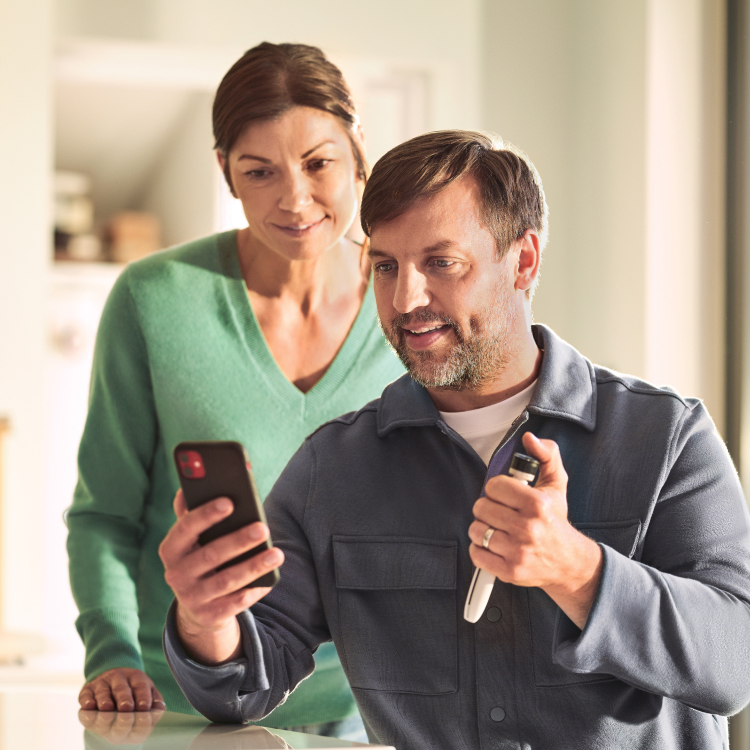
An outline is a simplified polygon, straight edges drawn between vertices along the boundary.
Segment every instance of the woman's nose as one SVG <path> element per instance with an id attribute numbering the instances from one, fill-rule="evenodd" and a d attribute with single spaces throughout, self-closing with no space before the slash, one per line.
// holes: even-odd
<path id="1" fill-rule="evenodd" d="M 292 174 L 282 181 L 282 191 L 280 196 L 278 205 L 282 210 L 294 213 L 298 213 L 313 202 L 311 189 L 308 181 L 304 175 Z"/>
<path id="2" fill-rule="evenodd" d="M 429 305 L 430 299 L 425 276 L 415 269 L 401 266 L 398 271 L 398 275 L 394 292 L 393 307 L 400 313 L 409 313 L 415 309 Z"/>

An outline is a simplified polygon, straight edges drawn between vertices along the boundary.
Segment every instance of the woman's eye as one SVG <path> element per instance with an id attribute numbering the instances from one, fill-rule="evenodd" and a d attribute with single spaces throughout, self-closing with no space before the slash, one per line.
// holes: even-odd
<path id="1" fill-rule="evenodd" d="M 318 171 L 322 169 L 328 165 L 332 160 L 328 159 L 316 159 L 308 163 L 308 168 L 312 171 Z"/>
<path id="2" fill-rule="evenodd" d="M 251 179 L 257 180 L 262 179 L 266 177 L 270 174 L 269 170 L 261 169 L 256 169 L 254 170 L 249 170 L 244 172 L 244 175 Z"/>

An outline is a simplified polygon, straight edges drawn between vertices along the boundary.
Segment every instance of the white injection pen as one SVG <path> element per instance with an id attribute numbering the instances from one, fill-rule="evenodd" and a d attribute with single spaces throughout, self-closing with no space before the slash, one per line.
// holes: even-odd
<path id="1" fill-rule="evenodd" d="M 495 580 L 495 576 L 483 569 L 476 568 L 471 583 L 465 604 L 464 617 L 468 622 L 476 623 L 484 612 L 491 594 Z M 517 452 L 513 456 L 508 473 L 523 484 L 526 485 L 535 480 L 539 469 L 538 461 L 522 453 Z"/>

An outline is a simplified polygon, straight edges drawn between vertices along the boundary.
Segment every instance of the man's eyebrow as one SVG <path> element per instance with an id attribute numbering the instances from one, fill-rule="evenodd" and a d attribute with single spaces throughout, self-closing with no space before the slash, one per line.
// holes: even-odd
<path id="1" fill-rule="evenodd" d="M 456 242 L 446 239 L 425 247 L 419 252 L 424 255 L 425 255 L 445 250 L 455 246 Z M 371 246 L 368 252 L 368 256 L 371 258 L 376 257 L 390 257 L 389 254 Z"/>
<path id="2" fill-rule="evenodd" d="M 266 164 L 272 164 L 271 160 L 263 157 L 251 154 L 243 154 L 238 157 L 238 161 L 247 160 L 254 160 Z M 322 142 L 316 145 L 303 154 L 301 158 L 306 158 L 309 156 L 322 146 L 331 143 L 335 142 L 329 139 Z"/>

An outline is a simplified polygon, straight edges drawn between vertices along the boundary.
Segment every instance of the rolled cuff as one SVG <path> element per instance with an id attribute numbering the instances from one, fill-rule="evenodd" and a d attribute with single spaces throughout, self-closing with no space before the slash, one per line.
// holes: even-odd
<path id="1" fill-rule="evenodd" d="M 163 641 L 166 658 L 176 680 L 188 700 L 193 707 L 212 721 L 224 723 L 241 723 L 262 718 L 262 715 L 243 715 L 241 696 L 269 690 L 270 686 L 266 673 L 261 646 L 253 616 L 248 610 L 238 615 L 244 656 L 222 665 L 209 666 L 198 663 L 189 657 L 182 646 L 177 631 L 175 619 L 176 605 L 174 601 L 168 610 Z M 251 701 L 245 701 L 245 709 Z"/>

